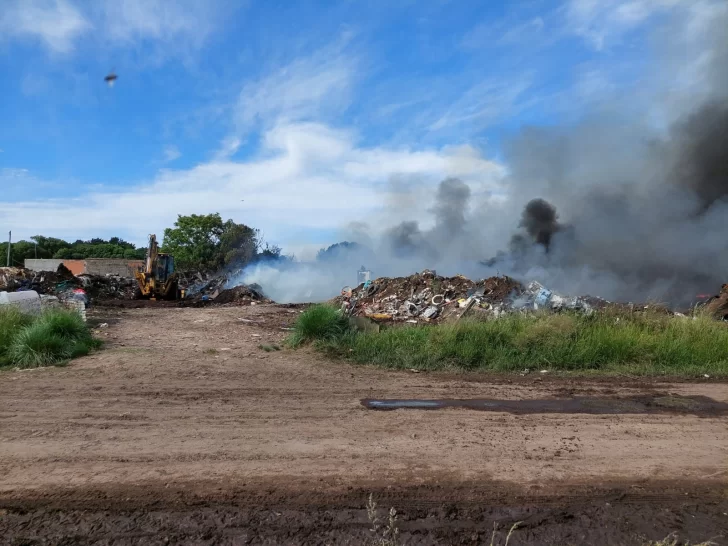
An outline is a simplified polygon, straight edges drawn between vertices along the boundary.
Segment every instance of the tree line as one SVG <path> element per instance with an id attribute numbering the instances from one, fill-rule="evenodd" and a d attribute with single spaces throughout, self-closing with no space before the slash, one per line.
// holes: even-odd
<path id="1" fill-rule="evenodd" d="M 11 243 L 11 266 L 23 267 L 25 259 L 76 259 L 99 258 L 140 259 L 145 257 L 145 248 L 136 248 L 134 244 L 125 241 L 118 237 L 113 237 L 107 240 L 99 238 L 95 238 L 87 241 L 80 240 L 70 243 L 62 239 L 38 235 L 32 237 L 28 240 L 23 240 Z M 8 242 L 3 242 L 0 246 L 0 263 L 5 266 Z"/>
<path id="2" fill-rule="evenodd" d="M 215 270 L 227 267 L 242 267 L 256 261 L 267 260 L 279 261 L 292 260 L 293 256 L 284 256 L 280 247 L 265 242 L 260 230 L 228 220 L 224 221 L 219 213 L 204 215 L 179 215 L 173 227 L 165 229 L 161 243 L 161 251 L 172 254 L 175 259 L 176 268 L 182 270 Z M 146 247 L 139 247 L 118 237 L 107 239 L 95 238 L 87 241 L 79 240 L 71 243 L 62 239 L 38 235 L 11 244 L 11 266 L 22 267 L 26 259 L 75 259 L 98 258 L 123 259 L 145 259 Z M 0 264 L 5 265 L 8 242 L 0 243 Z"/>

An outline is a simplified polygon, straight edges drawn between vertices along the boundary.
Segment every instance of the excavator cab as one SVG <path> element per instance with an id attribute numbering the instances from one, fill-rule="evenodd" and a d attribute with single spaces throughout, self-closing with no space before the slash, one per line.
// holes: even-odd
<path id="1" fill-rule="evenodd" d="M 157 255 L 156 273 L 156 277 L 159 282 L 166 283 L 169 278 L 174 274 L 174 257 L 168 254 L 161 253 Z"/>

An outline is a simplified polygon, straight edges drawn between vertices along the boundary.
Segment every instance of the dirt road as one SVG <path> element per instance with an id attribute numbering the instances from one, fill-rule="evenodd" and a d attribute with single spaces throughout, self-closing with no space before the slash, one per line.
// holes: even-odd
<path id="1" fill-rule="evenodd" d="M 362 398 L 561 400 L 576 397 L 645 397 L 703 396 L 728 403 L 728 385 L 709 381 L 678 384 L 641 381 L 594 381 L 559 379 L 537 373 L 507 378 L 389 372 L 327 361 L 307 350 L 264 350 L 259 346 L 280 344 L 299 310 L 273 307 L 97 309 L 93 320 L 109 324 L 98 331 L 106 341 L 106 349 L 61 368 L 0 372 L 0 542 L 151 544 L 359 544 L 371 536 L 364 506 L 370 492 L 383 508 L 398 508 L 403 541 L 408 544 L 489 544 L 494 522 L 503 528 L 524 520 L 509 544 L 636 544 L 675 532 L 692 541 L 711 539 L 722 545 L 728 536 L 728 417 L 677 403 L 657 413 L 590 414 L 580 413 L 514 413 L 465 409 L 374 411 L 361 405 Z"/>

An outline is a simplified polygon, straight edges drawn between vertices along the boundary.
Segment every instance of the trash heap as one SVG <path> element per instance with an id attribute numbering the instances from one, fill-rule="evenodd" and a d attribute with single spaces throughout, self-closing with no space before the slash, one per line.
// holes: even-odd
<path id="1" fill-rule="evenodd" d="M 185 301 L 194 304 L 205 304 L 209 303 L 220 304 L 253 305 L 260 303 L 275 303 L 264 295 L 261 285 L 253 284 L 248 285 L 238 284 L 234 286 L 228 286 L 231 279 L 241 278 L 242 270 L 207 275 L 199 272 L 184 280 L 188 288 Z"/>
<path id="2" fill-rule="evenodd" d="M 728 284 L 723 284 L 719 294 L 708 301 L 704 307 L 705 311 L 711 316 L 718 320 L 728 320 Z"/>
<path id="3" fill-rule="evenodd" d="M 493 277 L 476 283 L 461 275 L 450 277 L 443 277 L 430 270 L 426 270 L 408 277 L 381 278 L 361 284 L 355 290 L 345 286 L 340 296 L 334 299 L 333 303 L 342 308 L 349 316 L 363 316 L 382 321 L 390 320 L 415 322 L 426 321 L 440 321 L 469 312 L 477 305 L 479 309 L 488 309 L 510 297 L 517 297 L 524 289 L 519 282 L 509 277 Z"/>
<path id="4" fill-rule="evenodd" d="M 82 289 L 92 298 L 100 300 L 125 299 L 134 299 L 137 284 L 135 279 L 111 275 L 101 276 L 84 274 L 76 276 L 61 263 L 56 271 L 47 271 L 37 272 L 22 268 L 0 268 L 0 291 L 14 292 L 29 291 L 34 291 L 41 295 L 57 297 L 61 299 L 65 297 L 71 298 L 75 290 Z"/>
<path id="5" fill-rule="evenodd" d="M 0 268 L 0 292 L 20 294 L 25 294 L 29 297 L 21 299 L 5 297 L 8 303 L 15 301 L 22 302 L 38 302 L 37 310 L 55 307 L 62 307 L 76 309 L 85 320 L 85 310 L 89 302 L 87 292 L 82 288 L 83 282 L 74 276 L 66 267 L 61 264 L 56 272 L 36 272 L 23 268 Z M 26 310 L 31 309 L 26 305 Z"/>
<path id="6" fill-rule="evenodd" d="M 222 290 L 212 301 L 217 304 L 227 304 L 250 305 L 254 305 L 258 303 L 275 303 L 264 295 L 260 286 L 256 284 L 250 285 L 240 285 L 230 288 Z"/>
<path id="7" fill-rule="evenodd" d="M 184 274 L 180 275 L 180 286 L 185 288 L 188 296 L 206 296 L 210 299 L 216 299 L 225 288 L 229 279 L 234 278 L 242 274 L 241 270 L 228 273 L 218 272 L 213 273 L 198 271 L 191 274 Z"/>
<path id="8" fill-rule="evenodd" d="M 132 278 L 128 278 L 115 275 L 98 276 L 94 275 L 82 274 L 77 277 L 83 287 L 88 291 L 92 298 L 100 300 L 128 300 L 135 299 L 138 286 L 137 281 Z"/>
<path id="9" fill-rule="evenodd" d="M 68 269 L 61 265 L 57 272 L 36 272 L 23 268 L 5 267 L 0 269 L 0 291 L 13 292 L 31 290 L 38 292 L 40 294 L 52 294 L 58 291 L 59 285 L 79 287 L 80 283 L 76 281 L 74 276 Z"/>
<path id="10" fill-rule="evenodd" d="M 408 277 L 381 278 L 361 284 L 356 288 L 344 287 L 341 294 L 331 302 L 350 316 L 364 316 L 376 321 L 435 322 L 457 319 L 469 313 L 490 318 L 513 312 L 546 309 L 557 311 L 564 309 L 576 310 L 588 313 L 592 312 L 592 307 L 584 298 L 566 297 L 547 289 L 535 281 L 525 286 L 509 276 L 497 276 L 477 281 L 473 281 L 461 275 L 450 277 L 439 276 L 433 271 L 426 270 Z"/>

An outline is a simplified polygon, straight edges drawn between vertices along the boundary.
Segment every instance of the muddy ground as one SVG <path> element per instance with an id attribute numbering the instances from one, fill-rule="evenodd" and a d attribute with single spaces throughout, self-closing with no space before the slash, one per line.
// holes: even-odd
<path id="1" fill-rule="evenodd" d="M 397 508 L 403 544 L 489 544 L 494 524 L 501 530 L 500 544 L 512 522 L 523 521 L 509 544 L 640 544 L 675 532 L 684 539 L 728 544 L 728 418 L 723 411 L 695 405 L 684 397 L 728 403 L 728 385 L 707 380 L 679 383 L 623 378 L 605 381 L 549 377 L 538 373 L 522 377 L 390 372 L 328 361 L 308 350 L 277 350 L 300 309 L 262 305 L 245 307 L 97 309 L 90 313 L 107 345 L 102 351 L 61 368 L 0 372 L 0 544 L 361 544 L 372 538 L 364 505 L 370 492 L 382 509 Z M 374 410 L 362 406 L 363 399 L 435 399 L 564 400 L 576 397 L 613 399 L 633 413 L 517 413 L 463 408 Z M 644 413 L 628 400 L 670 402 Z"/>

